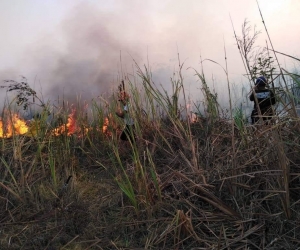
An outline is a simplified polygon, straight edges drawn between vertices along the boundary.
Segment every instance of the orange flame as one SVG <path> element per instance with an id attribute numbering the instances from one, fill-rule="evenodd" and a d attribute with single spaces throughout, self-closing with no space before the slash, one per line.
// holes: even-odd
<path id="1" fill-rule="evenodd" d="M 115 132 L 118 128 L 118 126 L 114 120 L 114 119 L 111 113 L 109 114 L 108 115 L 108 116 L 104 118 L 102 129 L 103 134 L 107 135 L 108 136 L 112 136 L 114 130 Z"/>
<path id="2" fill-rule="evenodd" d="M 0 118 L 0 138 L 9 138 L 13 136 L 14 135 L 22 135 L 27 133 L 29 129 L 30 128 L 26 125 L 26 121 L 19 118 L 18 114 L 12 114 L 10 118 L 6 122 L 4 121 Z"/>
<path id="3" fill-rule="evenodd" d="M 19 118 L 18 114 L 12 114 L 9 119 L 2 120 L 0 116 L 0 138 L 9 138 L 15 135 L 36 136 L 40 130 L 41 122 L 38 120 L 30 121 L 26 122 L 25 120 Z M 78 122 L 76 120 L 76 109 L 72 109 L 71 115 L 70 113 L 67 119 L 67 123 L 53 129 L 51 132 L 52 135 L 57 136 L 64 134 L 68 136 L 73 134 L 77 134 L 81 137 L 88 133 L 89 129 L 87 126 L 78 126 Z M 102 128 L 102 133 L 108 136 L 112 136 L 112 130 L 118 129 L 114 121 L 111 114 L 104 118 L 104 122 Z"/>
<path id="4" fill-rule="evenodd" d="M 59 127 L 54 129 L 53 132 L 54 135 L 57 136 L 64 134 L 67 134 L 69 136 L 77 132 L 78 128 L 76 122 L 76 109 L 73 109 L 71 114 L 69 114 L 67 123 L 62 125 Z"/>
<path id="5" fill-rule="evenodd" d="M 108 131 L 109 121 L 108 117 L 105 117 L 104 120 L 103 124 L 102 131 L 105 135 L 106 134 L 110 131 Z"/>

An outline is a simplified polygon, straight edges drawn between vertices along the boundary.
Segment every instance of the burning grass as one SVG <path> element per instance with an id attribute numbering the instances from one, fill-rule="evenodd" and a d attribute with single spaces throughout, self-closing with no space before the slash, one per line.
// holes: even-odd
<path id="1" fill-rule="evenodd" d="M 89 118 L 86 113 L 74 108 L 51 115 L 56 118 L 48 124 L 47 118 L 50 114 L 46 105 L 40 105 L 48 112 L 28 123 L 8 110 L 7 115 L 0 120 L 0 249 L 238 249 L 300 249 L 299 233 L 300 201 L 298 193 L 300 186 L 300 139 L 299 120 L 295 107 L 295 97 L 290 90 L 279 85 L 276 89 L 281 115 L 275 117 L 267 124 L 261 121 L 256 125 L 249 125 L 244 119 L 242 109 L 232 110 L 230 101 L 230 118 L 224 118 L 222 109 L 217 101 L 217 94 L 211 92 L 203 74 L 195 73 L 200 80 L 204 96 L 203 112 L 197 107 L 197 117 L 193 120 L 189 118 L 181 71 L 181 63 L 177 80 L 171 79 L 173 94 L 159 90 L 152 81 L 150 71 L 137 68 L 143 91 L 129 82 L 133 118 L 135 122 L 136 141 L 120 141 L 119 137 L 123 124 L 115 115 L 117 98 L 112 97 L 111 102 L 93 102 Z M 27 83 L 13 84 L 10 89 L 18 89 L 19 103 L 29 105 L 21 91 L 35 95 L 35 91 L 29 88 Z M 179 105 L 180 96 L 184 101 L 184 106 Z M 289 75 L 300 85 L 295 75 Z M 230 98 L 230 85 L 228 80 L 228 88 Z"/>
<path id="2" fill-rule="evenodd" d="M 287 124 L 286 117 L 278 119 L 276 124 L 252 126 L 235 122 L 235 131 L 233 135 L 231 122 L 212 113 L 193 122 L 175 116 L 169 103 L 160 102 L 166 114 L 165 119 L 150 110 L 135 109 L 137 140 L 133 144 L 118 141 L 118 133 L 111 128 L 110 134 L 106 134 L 109 126 L 108 116 L 113 123 L 118 124 L 117 117 L 106 115 L 100 104 L 95 109 L 95 122 L 91 122 L 83 136 L 78 128 L 86 127 L 86 122 L 79 119 L 74 110 L 68 116 L 67 123 L 56 127 L 44 129 L 32 136 L 20 133 L 10 137 L 4 135 L 1 141 L 1 166 L 0 199 L 1 211 L 0 215 L 1 231 L 0 244 L 2 249 L 128 249 L 136 248 L 157 249 L 293 249 L 299 248 L 299 211 L 300 201 L 298 196 L 300 171 L 298 118 L 294 117 Z M 146 89 L 147 99 L 143 101 L 152 103 L 155 90 L 157 101 L 162 98 L 156 89 Z M 234 135 L 235 151 L 232 150 L 232 137 Z"/>
<path id="3" fill-rule="evenodd" d="M 26 123 L 27 122 L 22 119 L 21 120 L 17 114 L 11 114 L 13 115 L 8 115 L 7 114 L 6 119 L 0 119 L 0 138 L 9 138 L 13 136 L 14 134 L 21 135 L 26 134 L 28 131 L 28 127 Z"/>

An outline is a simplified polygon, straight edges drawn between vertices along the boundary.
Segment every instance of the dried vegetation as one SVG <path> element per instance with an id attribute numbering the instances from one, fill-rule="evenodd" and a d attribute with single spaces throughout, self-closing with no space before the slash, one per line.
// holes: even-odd
<path id="1" fill-rule="evenodd" d="M 300 201 L 298 193 L 300 186 L 300 133 L 299 119 L 295 114 L 295 96 L 286 88 L 278 86 L 277 93 L 285 92 L 285 97 L 278 100 L 285 115 L 274 117 L 271 123 L 252 125 L 245 123 L 240 112 L 232 113 L 230 119 L 222 118 L 216 95 L 210 92 L 203 74 L 196 73 L 200 80 L 205 98 L 204 113 L 195 122 L 182 115 L 187 112 L 178 103 L 180 95 L 185 99 L 180 63 L 177 81 L 172 79 L 173 93 L 169 94 L 156 88 L 147 69 L 143 71 L 136 67 L 144 90 L 140 92 L 131 84 L 131 98 L 136 128 L 136 142 L 119 142 L 118 137 L 120 122 L 114 115 L 116 101 L 93 104 L 89 125 L 83 114 L 77 116 L 77 127 L 88 128 L 69 134 L 67 128 L 59 135 L 51 133 L 55 127 L 48 126 L 41 116 L 38 124 L 45 124 L 33 135 L 16 135 L 10 138 L 2 138 L 0 148 L 0 249 L 7 249 L 212 249 L 300 249 Z M 107 135 L 103 134 L 103 123 L 107 128 Z M 295 75 L 289 74 L 293 79 L 297 80 Z M 110 123 L 104 120 L 108 116 Z"/>

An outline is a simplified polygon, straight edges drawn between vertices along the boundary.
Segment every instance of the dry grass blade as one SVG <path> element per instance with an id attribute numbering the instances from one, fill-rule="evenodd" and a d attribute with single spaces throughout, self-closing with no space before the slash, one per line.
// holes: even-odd
<path id="1" fill-rule="evenodd" d="M 181 244 L 185 241 L 189 239 L 191 236 L 192 238 L 200 243 L 203 241 L 199 238 L 194 229 L 191 218 L 191 210 L 186 213 L 185 213 L 181 210 L 177 210 L 175 215 L 172 221 L 163 232 L 155 241 L 154 244 L 157 245 L 161 242 L 165 241 L 167 236 L 168 237 L 173 237 L 174 243 L 174 248 L 176 249 L 180 249 Z"/>
<path id="2" fill-rule="evenodd" d="M 232 216 L 236 218 L 241 218 L 240 214 L 239 214 L 214 195 L 214 194 L 209 191 L 200 184 L 197 184 L 183 174 L 179 172 L 175 172 L 175 176 L 176 175 L 186 180 L 191 183 L 193 188 L 200 190 L 200 192 L 204 194 L 205 196 L 198 195 L 200 198 L 206 201 L 215 207 L 219 209 L 225 213 L 226 214 Z"/>
<path id="3" fill-rule="evenodd" d="M 290 192 L 289 188 L 290 178 L 290 164 L 288 159 L 286 156 L 283 145 L 282 140 L 280 140 L 278 133 L 278 131 L 274 130 L 272 134 L 273 135 L 276 152 L 278 159 L 278 168 L 281 168 L 282 172 L 282 176 L 279 176 L 279 182 L 281 187 L 284 191 L 284 192 L 281 197 L 283 197 L 281 199 L 284 211 L 287 218 L 290 218 L 291 214 L 290 205 L 290 196 L 289 192 Z"/>
<path id="4" fill-rule="evenodd" d="M 266 225 L 263 224 L 259 224 L 255 226 L 243 233 L 243 235 L 237 237 L 231 240 L 228 240 L 228 243 L 222 248 L 220 250 L 228 249 L 229 246 L 241 241 L 243 239 L 248 237 L 252 234 L 257 232 L 258 231 L 263 227 Z"/>
<path id="5" fill-rule="evenodd" d="M 20 201 L 23 202 L 23 199 L 14 191 L 12 189 L 1 182 L 0 181 L 0 186 L 5 189 L 10 193 L 16 198 Z"/>
<path id="6" fill-rule="evenodd" d="M 61 249 L 64 249 L 77 239 L 77 238 L 81 236 L 78 235 L 76 236 L 68 242 L 63 246 L 62 247 Z"/>

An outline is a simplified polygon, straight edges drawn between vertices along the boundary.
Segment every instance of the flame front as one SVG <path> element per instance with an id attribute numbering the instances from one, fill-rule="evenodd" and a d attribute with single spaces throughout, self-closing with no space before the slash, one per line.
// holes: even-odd
<path id="1" fill-rule="evenodd" d="M 13 136 L 14 135 L 22 135 L 27 133 L 29 129 L 30 128 L 26 125 L 26 121 L 23 120 L 19 118 L 20 117 L 16 114 L 12 114 L 6 121 L 2 121 L 4 120 L 0 119 L 0 138 L 9 138 Z"/>
<path id="2" fill-rule="evenodd" d="M 18 114 L 5 114 L 6 119 L 0 119 L 0 138 L 9 138 L 15 135 L 23 135 L 31 137 L 33 136 L 37 136 L 39 131 L 40 131 L 42 122 L 39 120 L 32 120 L 28 121 L 28 123 L 24 120 L 19 118 Z M 78 125 L 76 118 L 76 111 L 74 108 L 70 114 L 69 114 L 67 119 L 67 123 L 61 125 L 51 130 L 50 134 L 55 136 L 59 136 L 64 134 L 70 136 L 76 133 L 80 137 L 86 135 L 90 129 L 85 125 Z M 116 127 L 116 125 L 111 119 L 111 113 L 106 117 L 104 118 L 104 122 L 102 128 L 102 133 L 111 137 L 112 133 L 112 129 Z"/>
<path id="3" fill-rule="evenodd" d="M 73 109 L 71 115 L 70 113 L 67 120 L 69 121 L 67 123 L 62 125 L 59 127 L 54 129 L 53 132 L 54 135 L 57 136 L 64 134 L 67 134 L 68 136 L 73 134 L 78 130 L 77 128 L 76 119 L 75 114 L 76 116 L 76 111 L 77 110 Z"/>

